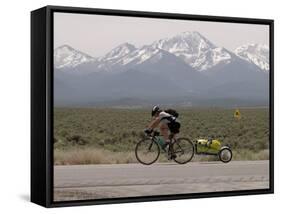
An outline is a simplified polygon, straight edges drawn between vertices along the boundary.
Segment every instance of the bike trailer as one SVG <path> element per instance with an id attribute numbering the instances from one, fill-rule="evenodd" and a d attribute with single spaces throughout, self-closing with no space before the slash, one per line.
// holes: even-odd
<path id="1" fill-rule="evenodd" d="M 197 147 L 197 152 L 202 153 L 200 152 L 205 153 L 217 153 L 219 152 L 221 148 L 221 144 L 219 140 L 215 139 L 210 139 L 212 140 L 206 139 L 197 139 L 196 143 Z"/>

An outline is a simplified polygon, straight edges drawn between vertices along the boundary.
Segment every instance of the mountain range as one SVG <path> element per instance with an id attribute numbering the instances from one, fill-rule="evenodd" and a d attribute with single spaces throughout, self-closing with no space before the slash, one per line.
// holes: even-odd
<path id="1" fill-rule="evenodd" d="M 149 105 L 155 103 L 170 105 L 210 105 L 215 106 L 219 103 L 226 105 L 267 105 L 269 89 L 269 47 L 261 44 L 249 44 L 238 47 L 233 53 L 222 47 L 218 47 L 198 32 L 184 32 L 172 37 L 158 40 L 149 45 L 145 45 L 139 48 L 129 43 L 124 43 L 114 48 L 103 56 L 99 57 L 94 57 L 75 49 L 68 45 L 60 46 L 54 50 L 54 97 L 55 105 L 61 106 L 76 105 L 81 106 L 104 105 L 122 106 L 126 103 L 138 106 Z"/>

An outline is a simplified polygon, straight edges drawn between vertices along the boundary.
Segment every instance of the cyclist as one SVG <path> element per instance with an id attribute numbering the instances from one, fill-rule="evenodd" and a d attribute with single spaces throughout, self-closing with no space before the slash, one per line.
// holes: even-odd
<path id="1" fill-rule="evenodd" d="M 162 147 L 165 151 L 166 146 L 173 142 L 172 141 L 172 140 L 175 134 L 179 133 L 180 125 L 179 121 L 177 120 L 178 114 L 175 110 L 171 109 L 163 110 L 161 110 L 159 106 L 154 106 L 152 109 L 151 116 L 152 114 L 152 120 L 148 126 L 145 130 L 146 135 L 147 134 L 151 134 L 154 128 L 155 128 L 159 125 L 161 135 L 163 136 L 165 142 L 164 143 Z"/>

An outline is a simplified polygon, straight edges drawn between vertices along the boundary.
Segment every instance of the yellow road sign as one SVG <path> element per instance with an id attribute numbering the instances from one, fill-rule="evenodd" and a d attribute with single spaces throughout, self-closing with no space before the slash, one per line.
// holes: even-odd
<path id="1" fill-rule="evenodd" d="M 241 119 L 241 114 L 239 110 L 240 109 L 236 109 L 234 113 L 234 118 L 239 119 Z"/>

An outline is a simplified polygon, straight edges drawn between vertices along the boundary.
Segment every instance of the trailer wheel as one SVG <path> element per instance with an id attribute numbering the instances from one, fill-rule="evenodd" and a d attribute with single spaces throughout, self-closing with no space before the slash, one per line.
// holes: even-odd
<path id="1" fill-rule="evenodd" d="M 223 163 L 227 163 L 231 161 L 233 154 L 232 156 L 232 152 L 230 148 L 226 147 L 225 147 L 220 150 L 218 155 L 221 162 L 222 161 Z"/>

